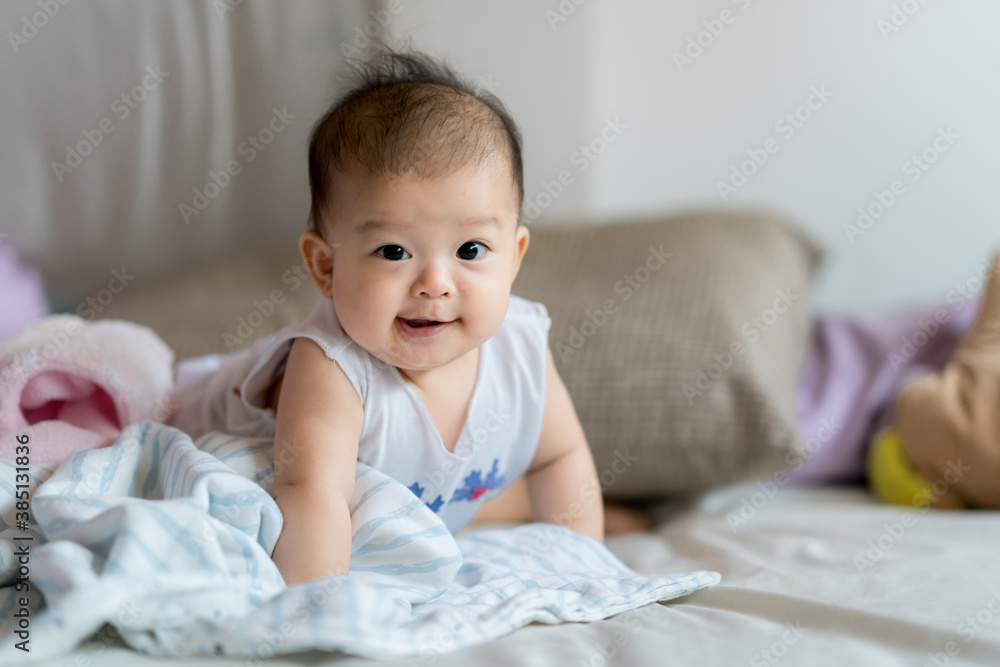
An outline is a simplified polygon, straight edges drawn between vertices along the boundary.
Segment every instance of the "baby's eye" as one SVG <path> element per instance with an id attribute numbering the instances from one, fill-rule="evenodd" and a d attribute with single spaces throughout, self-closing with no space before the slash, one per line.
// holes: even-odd
<path id="1" fill-rule="evenodd" d="M 411 255 L 399 245 L 388 245 L 382 246 L 375 251 L 375 253 L 389 260 L 400 260 L 405 259 Z M 383 249 L 387 252 L 382 253 Z M 398 256 L 401 254 L 406 256 Z"/>
<path id="2" fill-rule="evenodd" d="M 462 245 L 457 252 L 458 257 L 462 259 L 469 260 L 479 259 L 484 256 L 488 249 L 484 244 L 475 241 L 471 241 Z"/>

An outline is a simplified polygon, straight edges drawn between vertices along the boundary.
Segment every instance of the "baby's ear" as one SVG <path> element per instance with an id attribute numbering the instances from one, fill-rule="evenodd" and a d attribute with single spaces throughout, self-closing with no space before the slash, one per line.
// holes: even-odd
<path id="1" fill-rule="evenodd" d="M 308 230 L 300 236 L 299 248 L 311 277 L 321 293 L 325 298 L 332 299 L 332 269 L 333 259 L 329 246 L 319 233 L 313 230 Z"/>
<path id="2" fill-rule="evenodd" d="M 512 285 L 517 275 L 523 258 L 529 244 L 530 236 L 528 228 L 522 224 L 518 224 L 515 233 L 515 245 L 514 250 L 515 256 L 512 276 L 511 277 L 511 283 Z"/>

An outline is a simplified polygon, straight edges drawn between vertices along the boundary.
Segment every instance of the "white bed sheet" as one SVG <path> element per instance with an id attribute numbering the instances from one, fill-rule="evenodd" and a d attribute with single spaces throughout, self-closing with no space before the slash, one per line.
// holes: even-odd
<path id="1" fill-rule="evenodd" d="M 774 489 L 770 497 L 753 484 L 712 491 L 685 507 L 662 507 L 664 518 L 657 531 L 609 540 L 609 545 L 631 568 L 648 573 L 708 569 L 723 573 L 720 585 L 662 605 L 654 605 L 600 622 L 554 626 L 533 625 L 476 648 L 416 659 L 380 663 L 316 651 L 267 659 L 264 665 L 351 665 L 372 664 L 455 667 L 473 665 L 625 665 L 885 665 L 1000 665 L 1000 511 L 931 512 L 877 504 L 864 489 L 853 487 L 787 487 Z M 72 654 L 39 664 L 112 667 L 163 664 L 111 641 L 106 632 Z M 257 661 L 206 658 L 174 661 L 187 665 L 257 665 Z M 728 521 L 743 508 L 746 524 Z"/>

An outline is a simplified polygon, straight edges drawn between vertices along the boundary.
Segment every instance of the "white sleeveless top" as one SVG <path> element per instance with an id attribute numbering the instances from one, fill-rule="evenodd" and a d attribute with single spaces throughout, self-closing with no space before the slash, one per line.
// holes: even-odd
<path id="1" fill-rule="evenodd" d="M 274 436 L 274 410 L 259 407 L 272 380 L 283 372 L 293 338 L 306 337 L 316 342 L 343 370 L 359 395 L 365 413 L 357 458 L 409 487 L 455 533 L 471 521 L 485 500 L 494 498 L 526 472 L 534 457 L 542 429 L 546 399 L 548 334 L 552 322 L 544 305 L 511 294 L 502 326 L 480 347 L 478 375 L 465 420 L 453 453 L 448 451 L 422 399 L 394 366 L 382 362 L 353 342 L 339 325 L 331 300 L 322 298 L 304 321 L 256 342 L 251 349 L 228 355 L 215 355 L 217 371 L 178 392 L 182 410 L 170 421 L 193 436 L 212 430 L 248 436 Z"/>

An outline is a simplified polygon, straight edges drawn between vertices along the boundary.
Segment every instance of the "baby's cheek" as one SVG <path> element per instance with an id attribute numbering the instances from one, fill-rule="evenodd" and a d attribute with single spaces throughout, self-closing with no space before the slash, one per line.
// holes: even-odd
<path id="1" fill-rule="evenodd" d="M 504 319 L 506 312 L 506 299 L 501 298 L 499 299 L 483 300 L 479 306 L 480 311 L 476 319 L 477 323 L 475 337 L 481 342 L 490 338 L 500 327 Z"/>
<path id="2" fill-rule="evenodd" d="M 373 334 L 373 329 L 371 319 L 363 310 L 350 306 L 337 309 L 337 317 L 340 324 L 346 334 L 354 341 L 367 349 L 370 345 Z"/>

